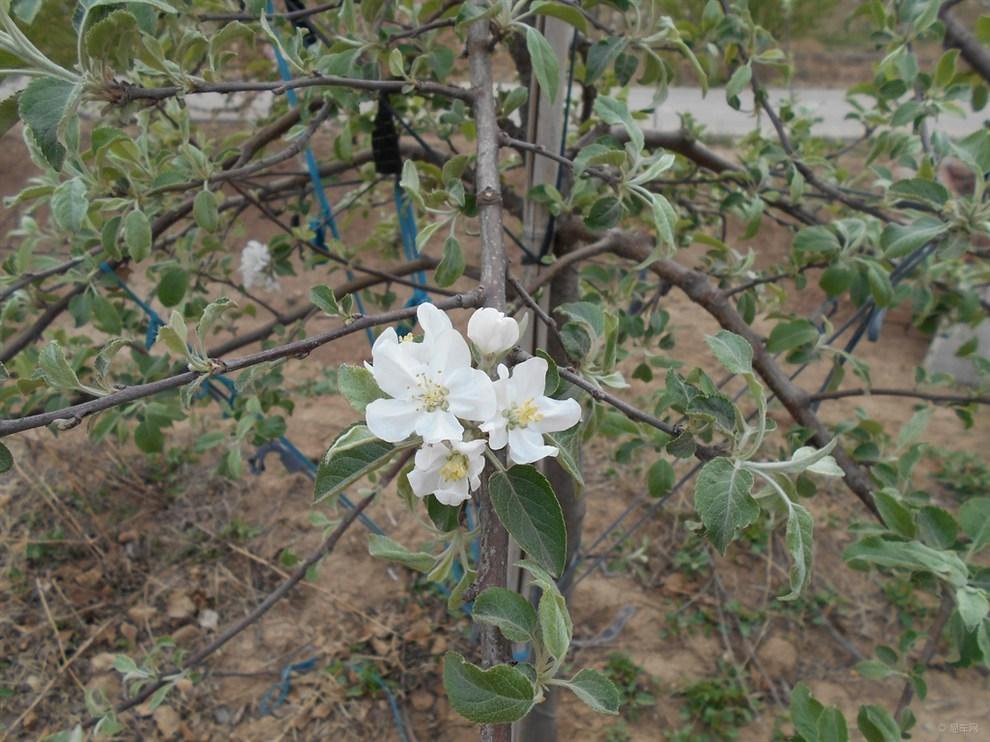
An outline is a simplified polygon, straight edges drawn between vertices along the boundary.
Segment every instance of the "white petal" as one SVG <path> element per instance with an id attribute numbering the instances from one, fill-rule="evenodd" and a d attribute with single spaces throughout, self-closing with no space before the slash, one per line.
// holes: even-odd
<path id="1" fill-rule="evenodd" d="M 542 397 L 544 393 L 548 366 L 545 359 L 538 357 L 533 357 L 515 366 L 512 371 L 510 400 L 514 402 L 521 402 Z"/>
<path id="2" fill-rule="evenodd" d="M 433 493 L 441 503 L 452 506 L 456 506 L 470 498 L 470 494 L 468 490 L 468 483 L 466 479 L 462 479 L 454 482 L 449 482 L 442 488 L 437 490 Z"/>
<path id="3" fill-rule="evenodd" d="M 423 303 L 418 306 L 417 311 L 417 317 L 419 325 L 427 336 L 437 333 L 452 329 L 452 324 L 450 319 L 446 313 L 431 303 Z"/>
<path id="4" fill-rule="evenodd" d="M 380 388 L 387 394 L 396 398 L 409 398 L 418 388 L 418 383 L 415 375 L 421 368 L 409 350 L 405 348 L 405 343 L 390 344 L 386 342 L 380 345 L 376 345 L 373 355 L 372 373 Z"/>
<path id="5" fill-rule="evenodd" d="M 541 420 L 532 424 L 532 427 L 542 433 L 566 430 L 572 427 L 580 421 L 582 413 L 581 405 L 575 399 L 556 400 L 545 396 L 536 400 L 537 407 L 542 416 Z"/>
<path id="6" fill-rule="evenodd" d="M 416 403 L 407 400 L 393 399 L 378 399 L 370 403 L 366 409 L 366 423 L 371 432 L 377 437 L 388 442 L 399 442 L 405 440 L 414 432 L 421 417 Z"/>
<path id="7" fill-rule="evenodd" d="M 393 327 L 388 327 L 380 333 L 373 343 L 372 352 L 374 352 L 387 344 L 392 345 L 397 345 L 399 341 L 398 335 Z"/>
<path id="8" fill-rule="evenodd" d="M 426 336 L 422 344 L 423 362 L 427 364 L 430 370 L 430 374 L 439 383 L 447 383 L 440 377 L 445 373 L 449 373 L 456 369 L 470 367 L 471 363 L 470 351 L 464 338 L 456 330 L 452 329 Z"/>
<path id="9" fill-rule="evenodd" d="M 444 376 L 443 381 L 448 390 L 448 403 L 450 411 L 460 418 L 475 421 L 482 421 L 493 417 L 496 411 L 496 394 L 493 382 L 483 371 L 470 368 L 461 368 L 452 371 Z"/>
<path id="10" fill-rule="evenodd" d="M 420 412 L 417 416 L 415 426 L 415 432 L 421 436 L 425 443 L 436 443 L 447 440 L 462 440 L 464 428 L 457 419 L 455 415 L 447 411 L 437 410 L 430 412 Z"/>
<path id="11" fill-rule="evenodd" d="M 503 418 L 502 422 L 492 421 L 484 423 L 481 427 L 482 431 L 488 433 L 488 445 L 493 450 L 500 450 L 506 446 L 508 440 L 507 436 L 508 430 Z"/>
<path id="12" fill-rule="evenodd" d="M 424 497 L 435 492 L 440 485 L 441 479 L 438 471 L 426 471 L 418 469 L 414 469 L 407 477 L 410 486 L 417 497 Z"/>
<path id="13" fill-rule="evenodd" d="M 544 445 L 542 434 L 530 428 L 516 428 L 508 431 L 509 459 L 513 462 L 519 464 L 526 464 L 535 462 L 549 456 L 557 456 L 558 448 Z"/>

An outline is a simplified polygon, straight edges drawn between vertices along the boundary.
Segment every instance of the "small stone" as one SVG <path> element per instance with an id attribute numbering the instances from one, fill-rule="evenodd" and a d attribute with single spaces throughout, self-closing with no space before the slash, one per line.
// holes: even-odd
<path id="1" fill-rule="evenodd" d="M 758 651 L 759 659 L 770 676 L 778 676 L 782 675 L 788 677 L 792 675 L 797 666 L 798 656 L 797 650 L 794 645 L 782 638 L 774 636 L 767 640 Z"/>
<path id="2" fill-rule="evenodd" d="M 121 636 L 131 644 L 135 643 L 137 639 L 138 633 L 137 627 L 130 623 L 125 622 L 120 625 L 119 630 Z"/>
<path id="3" fill-rule="evenodd" d="M 217 631 L 219 620 L 219 616 L 216 611 L 209 609 L 205 609 L 200 612 L 198 619 L 199 626 L 208 631 Z"/>
<path id="4" fill-rule="evenodd" d="M 178 713 L 171 706 L 163 705 L 157 708 L 153 713 L 153 719 L 159 731 L 165 738 L 169 739 L 176 735 L 181 724 L 181 719 Z"/>
<path id="5" fill-rule="evenodd" d="M 435 703 L 435 699 L 433 695 L 427 691 L 423 690 L 417 690 L 412 694 L 410 699 L 413 707 L 416 711 L 424 712 L 432 708 Z"/>
<path id="6" fill-rule="evenodd" d="M 231 715 L 229 710 L 224 706 L 218 706 L 214 712 L 214 718 L 217 724 L 226 725 L 231 721 Z"/>
<path id="7" fill-rule="evenodd" d="M 143 623 L 147 621 L 157 613 L 156 609 L 150 606 L 142 604 L 140 604 L 128 609 L 127 614 L 129 618 L 137 623 Z"/>
<path id="8" fill-rule="evenodd" d="M 117 539 L 119 544 L 127 544 L 139 540 L 139 535 L 138 531 L 131 529 L 133 530 L 126 530 L 119 533 Z"/>
<path id="9" fill-rule="evenodd" d="M 170 596 L 167 606 L 167 614 L 169 618 L 176 620 L 182 620 L 191 617 L 195 612 L 196 608 L 194 603 L 188 594 L 184 592 L 174 592 Z"/>

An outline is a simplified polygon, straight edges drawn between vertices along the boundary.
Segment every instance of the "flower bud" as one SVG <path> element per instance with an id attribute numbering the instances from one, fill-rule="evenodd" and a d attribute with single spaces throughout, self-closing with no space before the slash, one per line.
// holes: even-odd
<path id="1" fill-rule="evenodd" d="M 515 319 L 507 316 L 497 309 L 487 307 L 475 311 L 468 323 L 467 333 L 469 338 L 483 355 L 494 355 L 502 353 L 510 349 L 518 342 L 520 333 L 519 325 Z"/>

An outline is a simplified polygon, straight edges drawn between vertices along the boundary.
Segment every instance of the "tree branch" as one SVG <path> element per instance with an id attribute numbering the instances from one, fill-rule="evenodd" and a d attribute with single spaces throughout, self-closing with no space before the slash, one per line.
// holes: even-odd
<path id="1" fill-rule="evenodd" d="M 210 375 L 195 371 L 188 371 L 156 381 L 129 387 L 89 401 L 52 411 L 15 419 L 0 420 L 0 437 L 54 423 L 65 429 L 73 427 L 81 422 L 83 418 L 98 412 L 195 382 L 209 379 Z M 408 307 L 376 315 L 365 315 L 344 326 L 300 340 L 265 350 L 226 362 L 216 359 L 219 373 L 235 372 L 262 363 L 274 361 L 292 356 L 304 357 L 317 348 L 350 334 L 383 324 L 389 324 L 415 316 L 417 307 Z M 438 308 L 445 309 L 477 306 L 485 296 L 481 288 L 437 303 Z"/>
<path id="2" fill-rule="evenodd" d="M 919 399 L 939 405 L 958 405 L 977 404 L 990 405 L 990 395 L 965 395 L 934 393 L 924 392 L 919 390 L 900 388 L 856 388 L 843 390 L 821 392 L 809 396 L 810 401 L 831 400 L 861 396 L 889 396 Z"/>
<path id="3" fill-rule="evenodd" d="M 948 48 L 958 48 L 961 55 L 969 64 L 985 81 L 990 82 L 990 51 L 969 31 L 964 23 L 956 18 L 949 12 L 951 8 L 958 4 L 961 0 L 949 0 L 943 3 L 939 11 L 939 18 L 945 27 L 944 46 Z"/>

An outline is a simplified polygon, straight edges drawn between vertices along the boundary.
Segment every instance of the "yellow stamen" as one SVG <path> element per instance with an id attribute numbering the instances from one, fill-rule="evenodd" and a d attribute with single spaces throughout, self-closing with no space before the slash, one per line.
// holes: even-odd
<path id="1" fill-rule="evenodd" d="M 447 398 L 450 391 L 446 387 L 426 378 L 425 375 L 419 377 L 420 392 L 417 396 L 423 410 L 429 412 L 437 410 L 447 410 L 448 406 Z"/>
<path id="2" fill-rule="evenodd" d="M 455 452 L 449 455 L 446 461 L 439 471 L 440 475 L 444 480 L 452 482 L 461 480 L 467 477 L 468 473 L 468 458 L 463 454 Z"/>
<path id="3" fill-rule="evenodd" d="M 510 428 L 525 427 L 533 423 L 541 421 L 543 417 L 534 401 L 530 399 L 512 408 L 506 412 Z"/>

